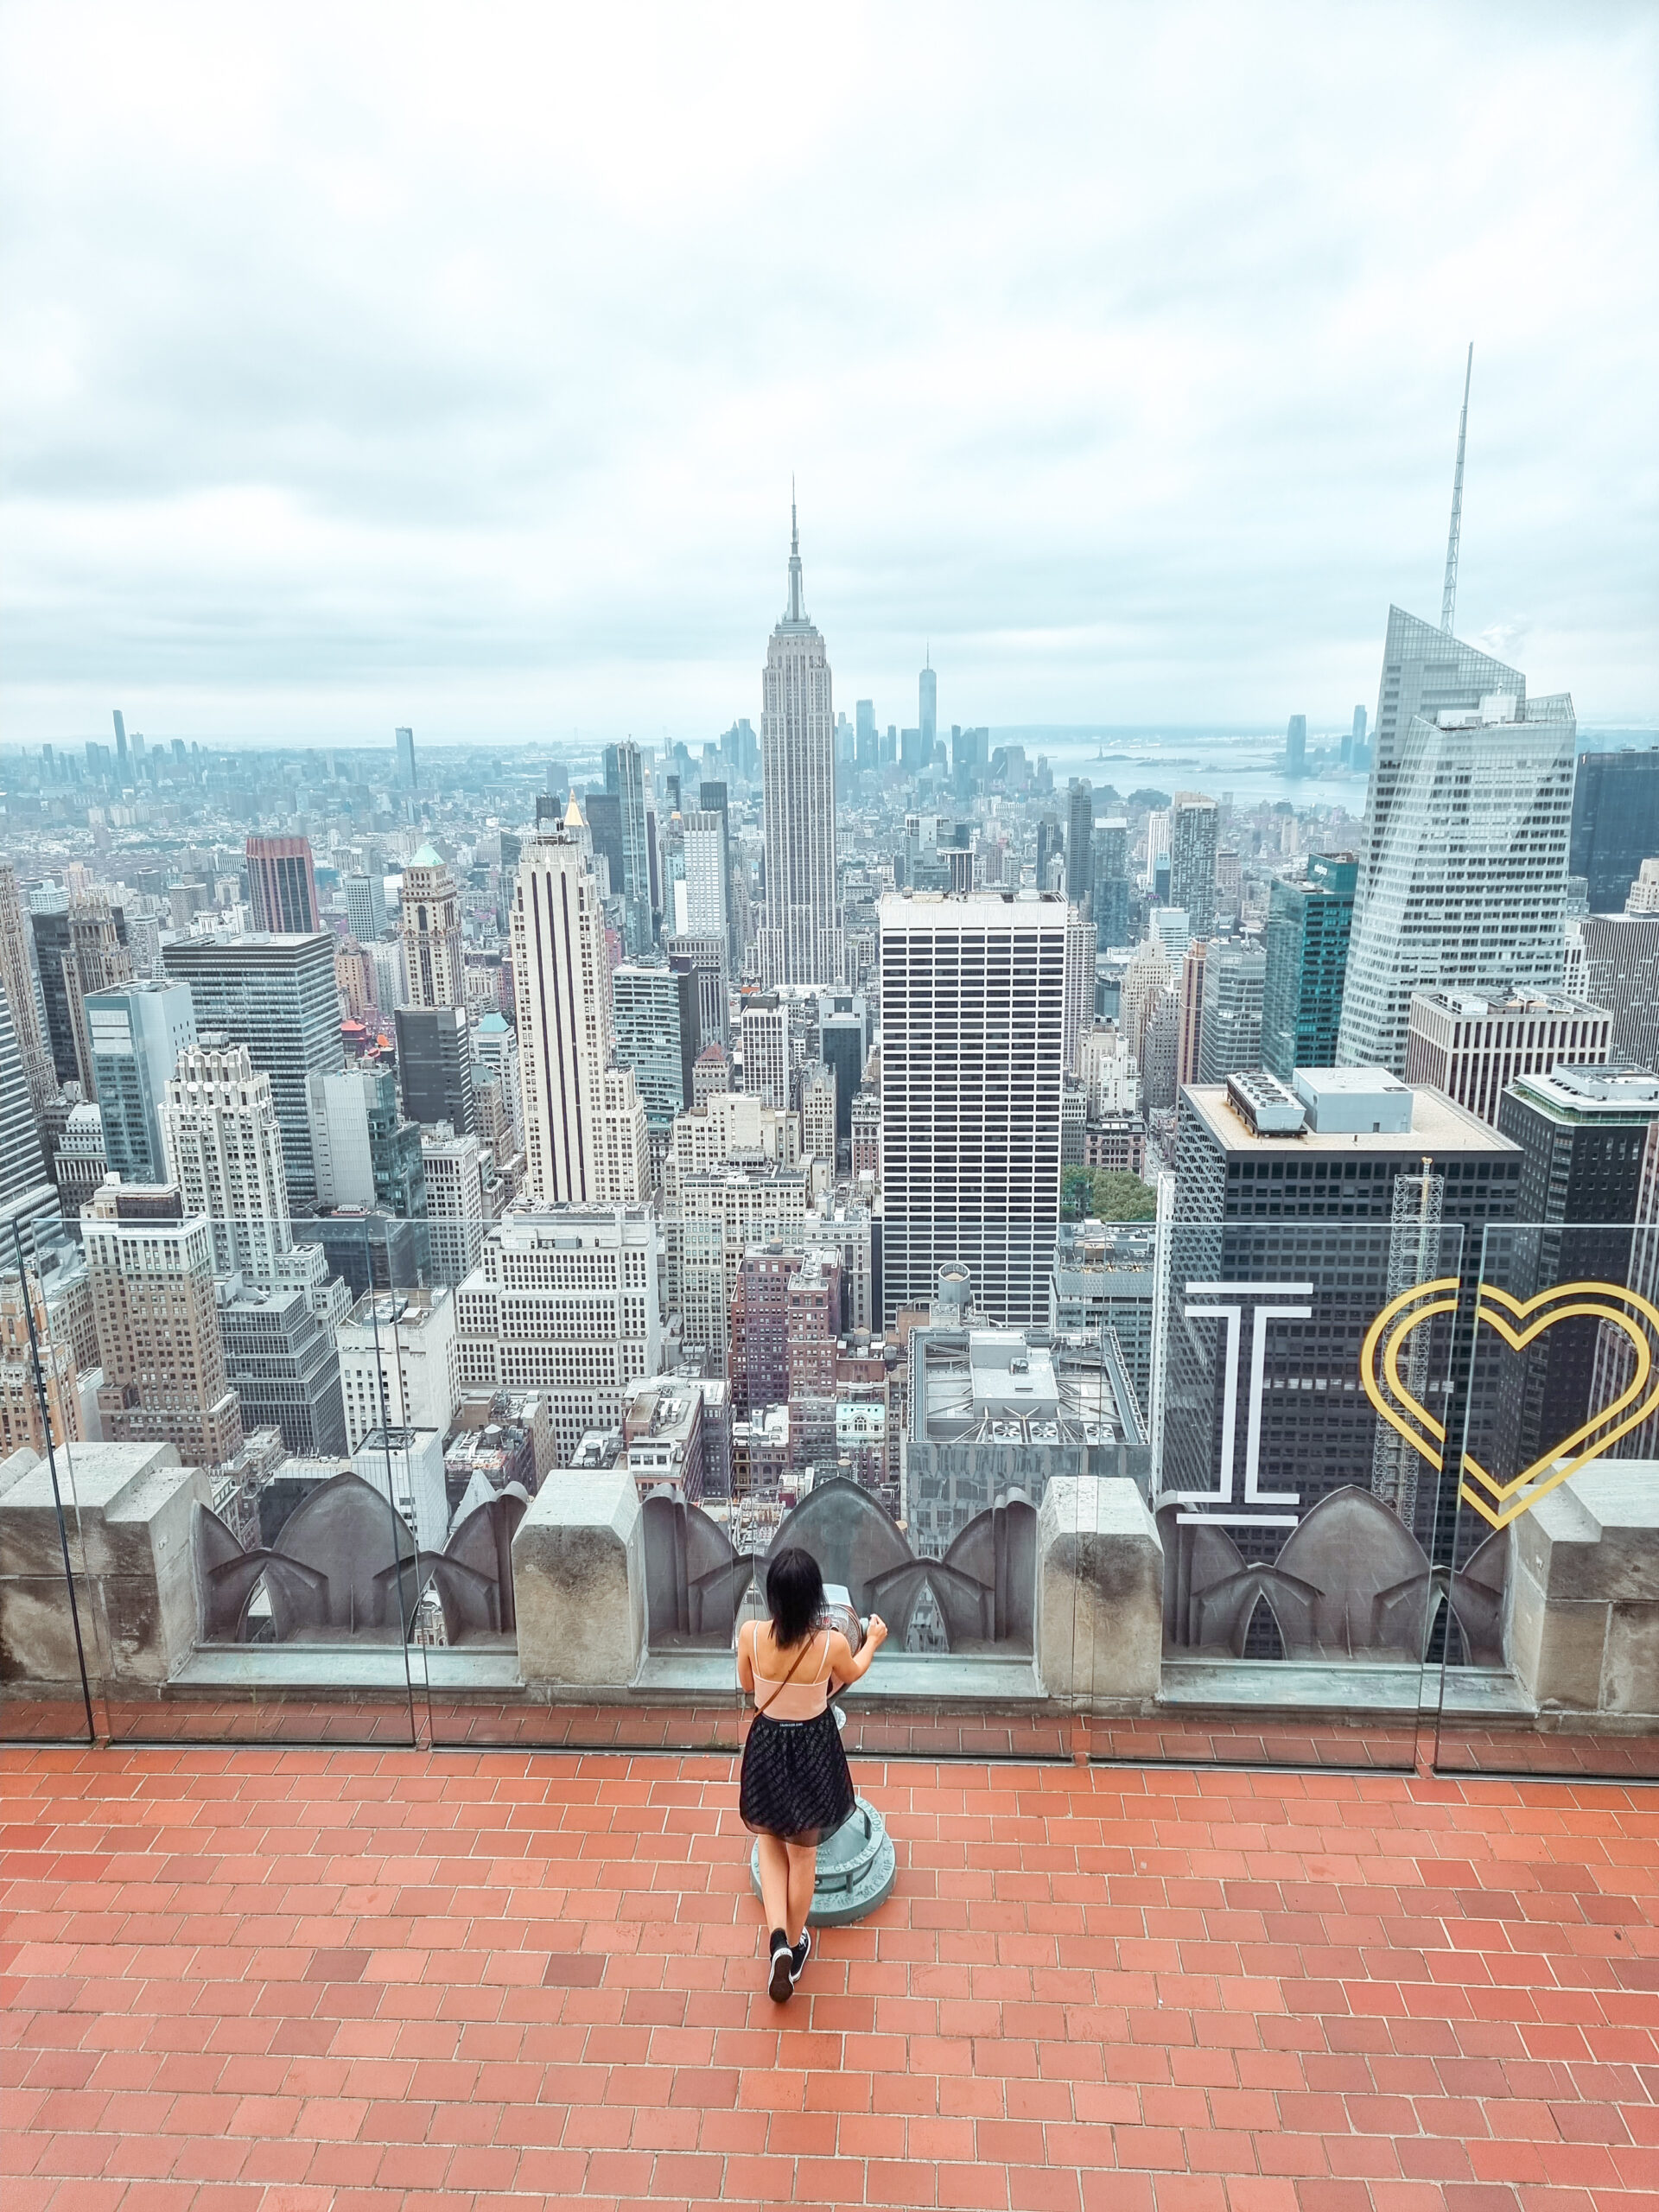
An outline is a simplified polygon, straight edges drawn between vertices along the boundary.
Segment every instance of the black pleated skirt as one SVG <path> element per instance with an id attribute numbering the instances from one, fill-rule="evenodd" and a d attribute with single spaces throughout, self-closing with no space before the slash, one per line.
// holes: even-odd
<path id="1" fill-rule="evenodd" d="M 844 1823 L 855 1808 L 855 1790 L 833 1710 L 828 1710 L 809 1721 L 784 1722 L 760 1714 L 753 1719 L 744 1747 L 740 1784 L 740 1815 L 751 1833 L 768 1834 L 787 1842 L 815 1847 Z"/>

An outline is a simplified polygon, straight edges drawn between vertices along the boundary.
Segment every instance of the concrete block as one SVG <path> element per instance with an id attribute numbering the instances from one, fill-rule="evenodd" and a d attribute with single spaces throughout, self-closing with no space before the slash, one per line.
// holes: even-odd
<path id="1" fill-rule="evenodd" d="M 632 1685 L 644 1663 L 647 1637 L 647 1604 L 643 1516 L 633 1478 L 624 1470 L 591 1474 L 555 1471 L 548 1476 L 521 1522 L 512 1542 L 520 1670 L 526 1685 L 542 1684 L 616 1695 Z"/>
<path id="2" fill-rule="evenodd" d="M 201 1471 L 182 1466 L 171 1444 L 74 1443 L 58 1454 L 58 1479 L 88 1673 L 98 1681 L 162 1682 L 188 1657 L 194 1647 L 197 1620 L 189 1530 L 192 1500 L 210 1495 Z M 21 1470 L 15 1454 L 0 1471 L 0 1670 L 8 1679 L 62 1683 L 77 1676 L 73 1630 L 50 1465 L 43 1457 Z"/>
<path id="3" fill-rule="evenodd" d="M 1601 1688 L 1600 1710 L 1625 1716 L 1659 1717 L 1659 1605 L 1620 1604 L 1611 1607 L 1607 1630 Z"/>
<path id="4" fill-rule="evenodd" d="M 1538 1704 L 1624 1716 L 1659 1713 L 1659 1462 L 1599 1462 L 1562 1484 L 1516 1519 L 1514 1530 L 1511 1657 L 1518 1682 Z"/>
<path id="5" fill-rule="evenodd" d="M 1039 1673 L 1047 1695 L 1098 1707 L 1147 1702 L 1158 1696 L 1163 1637 L 1163 1550 L 1154 1516 L 1136 1484 L 1124 1478 L 1084 1477 L 1052 1477 L 1045 1491 L 1038 1526 L 1036 1656 Z"/>

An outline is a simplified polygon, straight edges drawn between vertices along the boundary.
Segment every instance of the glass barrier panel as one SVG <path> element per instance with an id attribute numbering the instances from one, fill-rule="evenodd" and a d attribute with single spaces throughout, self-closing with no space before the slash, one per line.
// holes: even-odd
<path id="1" fill-rule="evenodd" d="M 0 1741 L 92 1741 L 95 1732 L 92 1685 L 98 1669 L 74 1571 L 86 1554 L 70 1453 L 84 1430 L 90 1367 L 72 1348 L 67 1309 L 85 1293 L 73 1241 L 54 1216 L 10 1223 L 0 1233 L 0 1359 L 3 1359 L 3 1395 L 0 1399 Z"/>
<path id="2" fill-rule="evenodd" d="M 1453 1627 L 1445 1642 L 1434 1758 L 1442 1771 L 1659 1779 L 1659 1229 L 1615 1224 L 1488 1224 L 1483 1239 L 1474 1357 L 1461 1432 L 1461 1478 L 1447 1496 Z M 1640 1135 L 1613 1135 L 1640 1150 Z"/>
<path id="3" fill-rule="evenodd" d="M 417 1714 L 405 1651 L 418 1584 L 404 1461 L 378 1440 L 349 1435 L 342 1387 L 342 1349 L 353 1306 L 382 1264 L 373 1216 L 359 1208 L 280 1221 L 188 1215 L 174 1194 L 133 1192 L 99 1198 L 80 1223 L 105 1370 L 99 1395 L 105 1437 L 130 1458 L 147 1449 L 174 1462 L 143 1493 L 155 1523 L 151 1549 L 168 1577 L 161 1596 L 169 1637 L 165 1675 L 137 1675 L 118 1657 L 105 1688 L 112 1739 L 414 1745 Z"/>
<path id="4" fill-rule="evenodd" d="M 477 1154 L 469 1140 L 435 1134 L 423 1140 L 427 1213 L 390 1224 L 373 1293 L 361 1299 L 351 1319 L 358 1372 L 373 1378 L 375 1396 L 348 1384 L 347 1418 L 358 1427 L 374 1415 L 389 1423 L 396 1447 L 418 1459 L 417 1599 L 411 1619 L 409 1660 L 435 1745 L 557 1746 L 571 1738 L 570 1718 L 524 1673 L 518 1593 L 534 1530 L 518 1535 L 557 1455 L 550 1395 L 496 1382 L 501 1348 L 493 1332 L 462 1327 L 462 1312 L 481 1311 L 477 1285 L 486 1236 Z M 527 1338 L 517 1350 L 519 1360 L 546 1359 Z"/>
<path id="5" fill-rule="evenodd" d="M 1423 1719 L 1427 1654 L 1440 1628 L 1442 1587 L 1435 1571 L 1441 1440 L 1459 1370 L 1462 1230 L 1445 1221 L 1438 1176 L 1399 1177 L 1390 1220 L 1255 1218 L 1244 1206 L 1212 1224 L 1164 1221 L 1159 1238 L 1147 1484 L 1137 1499 L 1131 1470 L 1099 1494 L 1096 1565 L 1079 1579 L 1088 1617 L 1093 1753 L 1127 1759 L 1412 1769 Z"/>
<path id="6" fill-rule="evenodd" d="M 872 1613 L 891 1631 L 875 1670 L 836 1701 L 850 1755 L 1057 1756 L 1069 1739 L 1039 1693 L 1033 1643 L 1036 1501 L 1017 1450 L 982 1455 L 970 1479 L 904 1442 L 912 1359 L 870 1339 L 868 1268 L 855 1252 L 756 1249 L 711 1224 L 669 1222 L 662 1281 L 643 1209 L 519 1214 L 459 1236 L 429 1222 L 428 1281 L 399 1282 L 388 1325 L 406 1344 L 444 1313 L 455 1345 L 455 1383 L 443 1456 L 448 1533 L 423 1564 L 423 1669 L 435 1744 L 740 1750 L 750 1707 L 735 1683 L 734 1642 L 743 1620 L 763 1613 L 770 1560 L 797 1544 L 817 1560 L 834 1615 L 857 1643 Z M 665 1334 L 664 1309 L 683 1317 L 677 1344 Z M 965 1370 L 964 1348 L 931 1355 Z"/>

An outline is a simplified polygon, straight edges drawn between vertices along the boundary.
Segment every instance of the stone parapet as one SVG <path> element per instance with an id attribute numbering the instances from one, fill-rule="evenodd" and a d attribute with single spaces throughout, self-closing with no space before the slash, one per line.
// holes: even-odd
<path id="1" fill-rule="evenodd" d="M 1159 1694 L 1163 1641 L 1163 1551 L 1155 1521 L 1139 1487 L 1130 1479 L 1052 1477 L 1045 1490 L 1038 1524 L 1035 1650 L 1039 1674 L 1046 1695 L 1097 1709 L 1150 1705 Z"/>
<path id="2" fill-rule="evenodd" d="M 647 1603 L 643 1515 L 632 1475 L 622 1470 L 596 1473 L 555 1472 L 548 1478 L 518 1527 L 511 1545 L 520 1671 L 527 1687 L 619 1697 L 626 1694 L 644 1666 L 647 1639 Z"/>
<path id="3" fill-rule="evenodd" d="M 1659 1461 L 1602 1461 L 1567 1480 L 1514 1522 L 1510 1654 L 1516 1679 L 1535 1704 L 1627 1718 L 1659 1715 Z"/>
<path id="4" fill-rule="evenodd" d="M 209 1498 L 207 1477 L 182 1465 L 173 1445 L 80 1442 L 59 1452 L 58 1475 L 89 1675 L 123 1683 L 164 1682 L 188 1660 L 196 1641 L 197 1617 L 191 1537 L 192 1502 Z M 78 1680 L 79 1667 L 50 1465 L 46 1459 L 22 1450 L 0 1464 L 0 1674 L 12 1681 L 62 1684 Z"/>

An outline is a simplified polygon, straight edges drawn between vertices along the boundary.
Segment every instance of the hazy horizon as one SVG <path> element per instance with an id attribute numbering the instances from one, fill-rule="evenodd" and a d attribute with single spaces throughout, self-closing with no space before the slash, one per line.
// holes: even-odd
<path id="1" fill-rule="evenodd" d="M 1617 3 L 1593 11 L 1065 7 L 1004 18 L 911 7 L 801 20 L 757 10 L 544 15 L 15 8 L 0 19 L 0 194 L 3 194 L 0 735 L 10 745 L 107 739 L 112 706 L 146 734 L 227 744 L 375 745 L 405 721 L 431 745 L 700 741 L 760 706 L 766 639 L 784 603 L 791 474 L 798 479 L 807 606 L 825 634 L 838 709 L 871 696 L 880 725 L 916 721 L 916 672 L 931 650 L 942 725 L 1270 734 L 1300 711 L 1315 737 L 1373 710 L 1389 603 L 1437 620 L 1465 345 L 1476 343 L 1457 628 L 1606 730 L 1659 726 L 1659 18 Z"/>

